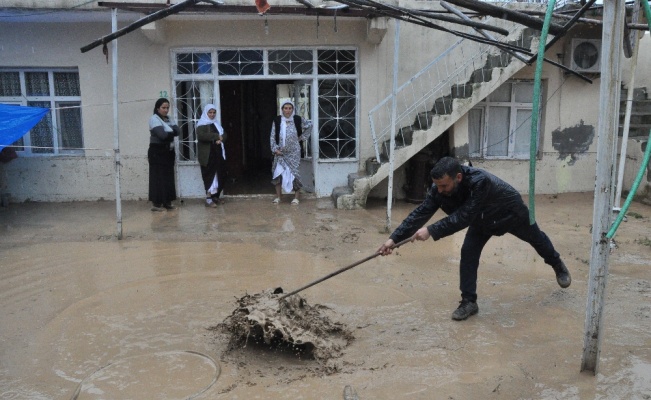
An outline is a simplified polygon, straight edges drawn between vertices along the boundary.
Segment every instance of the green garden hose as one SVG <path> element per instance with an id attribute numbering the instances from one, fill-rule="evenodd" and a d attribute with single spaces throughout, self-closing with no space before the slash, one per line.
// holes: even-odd
<path id="1" fill-rule="evenodd" d="M 538 138 L 538 126 L 540 99 L 541 81 L 545 50 L 548 32 L 556 0 L 550 0 L 548 4 L 539 43 L 536 65 L 534 83 L 531 125 L 530 156 L 529 185 L 529 217 L 531 226 L 535 223 L 535 182 L 536 162 Z"/>

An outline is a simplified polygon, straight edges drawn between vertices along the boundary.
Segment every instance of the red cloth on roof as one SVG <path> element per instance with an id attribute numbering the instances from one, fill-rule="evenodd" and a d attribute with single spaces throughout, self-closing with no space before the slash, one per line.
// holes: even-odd
<path id="1" fill-rule="evenodd" d="M 255 0 L 256 7 L 259 13 L 262 14 L 263 14 L 268 11 L 271 7 L 268 3 L 267 0 Z"/>

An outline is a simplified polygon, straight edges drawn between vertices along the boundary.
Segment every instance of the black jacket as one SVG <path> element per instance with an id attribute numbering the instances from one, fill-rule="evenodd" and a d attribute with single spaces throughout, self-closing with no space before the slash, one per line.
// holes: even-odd
<path id="1" fill-rule="evenodd" d="M 389 237 L 396 243 L 411 236 L 419 229 L 424 226 L 440 207 L 448 216 L 428 226 L 428 231 L 433 239 L 437 240 L 450 235 L 471 226 L 475 226 L 492 235 L 501 235 L 507 232 L 514 224 L 528 223 L 528 209 L 518 192 L 509 184 L 497 177 L 483 170 L 477 168 L 462 166 L 462 179 L 458 186 L 457 192 L 450 197 L 439 194 L 436 185 L 432 185 L 423 203 L 411 212 Z"/>

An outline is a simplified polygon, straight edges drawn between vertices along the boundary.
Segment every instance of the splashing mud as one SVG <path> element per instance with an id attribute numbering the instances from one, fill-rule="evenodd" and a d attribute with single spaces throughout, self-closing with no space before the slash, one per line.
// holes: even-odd
<path id="1" fill-rule="evenodd" d="M 220 324 L 214 327 L 225 332 L 229 332 L 231 336 L 229 348 L 245 347 L 250 343 L 283 349 L 288 348 L 298 355 L 313 358 L 323 364 L 329 360 L 343 355 L 343 350 L 351 343 L 354 338 L 351 332 L 344 324 L 332 321 L 334 316 L 330 308 L 317 304 L 311 307 L 303 297 L 295 295 L 279 300 L 283 292 L 282 288 L 266 290 L 260 293 L 251 295 L 247 294 L 237 300 L 237 309 Z"/>

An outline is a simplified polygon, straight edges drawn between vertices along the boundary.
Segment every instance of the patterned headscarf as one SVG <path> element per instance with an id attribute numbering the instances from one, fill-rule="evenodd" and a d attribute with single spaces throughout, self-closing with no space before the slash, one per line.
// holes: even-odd
<path id="1" fill-rule="evenodd" d="M 294 117 L 296 110 L 296 108 L 293 102 L 289 100 L 285 100 L 281 105 L 280 110 L 281 121 L 280 128 L 280 134 L 279 136 L 280 142 L 279 144 L 281 147 L 285 145 L 286 129 L 286 125 L 289 123 L 294 124 Z M 292 105 L 293 109 L 292 108 L 292 113 L 289 118 L 285 117 L 283 111 L 283 107 L 288 104 Z"/>

